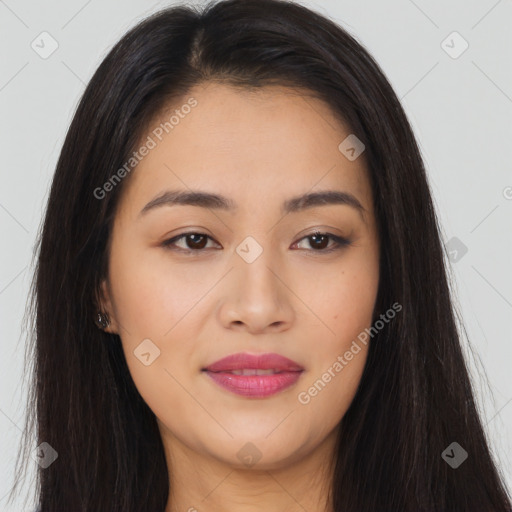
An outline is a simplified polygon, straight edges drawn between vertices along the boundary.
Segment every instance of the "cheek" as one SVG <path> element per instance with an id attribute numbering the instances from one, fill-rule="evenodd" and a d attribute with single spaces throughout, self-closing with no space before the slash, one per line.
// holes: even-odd
<path id="1" fill-rule="evenodd" d="M 365 330 L 371 328 L 373 313 L 379 284 L 378 257 L 370 251 L 356 251 L 335 269 L 322 267 L 316 272 L 314 281 L 309 278 L 310 285 L 302 288 L 301 293 L 310 309 L 308 314 L 309 339 L 313 341 L 314 350 L 310 352 L 310 372 L 298 393 L 298 402 L 309 410 L 309 417 L 317 416 L 326 419 L 325 429 L 332 428 L 341 419 L 353 400 L 363 372 L 371 339 Z"/>
<path id="2" fill-rule="evenodd" d="M 321 341 L 315 348 L 325 354 L 331 354 L 335 351 L 345 351 L 355 337 L 371 324 L 379 285 L 378 255 L 368 246 L 361 246 L 343 256 L 337 261 L 322 265 L 318 264 L 314 268 L 304 272 L 294 285 L 297 295 L 305 305 L 304 312 L 305 324 L 316 329 L 316 334 L 310 333 L 309 339 Z"/>
<path id="3" fill-rule="evenodd" d="M 179 384 L 186 381 L 187 376 L 185 372 L 191 370 L 183 363 L 192 361 L 194 353 L 194 340 L 197 336 L 197 322 L 193 322 L 194 315 L 201 314 L 201 297 L 205 294 L 204 283 L 194 286 L 188 273 L 178 271 L 169 276 L 169 267 L 165 265 L 165 260 L 155 261 L 131 248 L 124 251 L 120 245 L 112 253 L 110 277 L 114 315 L 119 325 L 124 354 L 132 378 L 140 394 L 151 409 L 157 412 L 167 411 L 170 403 L 180 403 L 181 410 L 186 410 L 189 405 Z"/>
<path id="4" fill-rule="evenodd" d="M 114 313 L 121 326 L 121 332 L 135 340 L 146 338 L 162 339 L 170 330 L 174 329 L 192 307 L 199 302 L 204 291 L 201 287 L 193 284 L 187 273 L 179 270 L 175 271 L 170 276 L 169 267 L 165 265 L 165 259 L 150 259 L 142 252 L 131 251 L 113 253 L 111 269 L 111 283 L 114 300 L 113 305 Z"/>

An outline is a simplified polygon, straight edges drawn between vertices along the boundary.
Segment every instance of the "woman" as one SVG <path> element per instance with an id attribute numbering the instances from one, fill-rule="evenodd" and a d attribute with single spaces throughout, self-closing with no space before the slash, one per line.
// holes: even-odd
<path id="1" fill-rule="evenodd" d="M 334 23 L 300 5 L 274 0 L 226 0 L 199 10 L 177 6 L 157 13 L 130 30 L 106 57 L 87 87 L 68 132 L 55 173 L 40 242 L 33 303 L 36 333 L 33 396 L 36 413 L 28 422 L 38 430 L 38 498 L 40 511 L 297 511 L 507 511 L 512 506 L 487 444 L 462 354 L 448 284 L 439 229 L 422 160 L 410 126 L 396 96 L 379 67 L 360 44 Z"/>

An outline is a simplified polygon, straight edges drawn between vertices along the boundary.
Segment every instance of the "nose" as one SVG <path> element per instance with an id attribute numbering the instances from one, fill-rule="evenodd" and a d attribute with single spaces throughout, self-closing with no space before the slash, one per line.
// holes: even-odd
<path id="1" fill-rule="evenodd" d="M 246 262 L 235 253 L 234 258 L 234 267 L 228 275 L 223 289 L 222 302 L 218 312 L 222 324 L 225 328 L 253 334 L 263 333 L 278 332 L 289 329 L 292 324 L 295 313 L 291 302 L 293 294 L 286 282 L 286 277 L 279 268 L 269 251 L 264 250 L 258 258 L 250 263 Z"/>

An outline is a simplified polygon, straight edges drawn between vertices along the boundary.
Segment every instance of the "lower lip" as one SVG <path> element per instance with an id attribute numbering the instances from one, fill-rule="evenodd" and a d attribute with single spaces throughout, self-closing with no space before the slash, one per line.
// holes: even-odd
<path id="1" fill-rule="evenodd" d="M 208 376 L 221 387 L 236 394 L 248 397 L 259 398 L 267 397 L 275 394 L 295 384 L 300 377 L 302 371 L 294 371 L 278 373 L 270 375 L 257 375 L 247 376 L 228 373 L 204 371 Z"/>

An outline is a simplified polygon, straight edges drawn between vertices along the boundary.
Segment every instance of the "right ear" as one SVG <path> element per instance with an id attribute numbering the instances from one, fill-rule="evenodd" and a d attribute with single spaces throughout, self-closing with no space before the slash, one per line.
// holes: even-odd
<path id="1" fill-rule="evenodd" d="M 119 334 L 118 322 L 115 317 L 109 286 L 107 279 L 106 278 L 101 281 L 99 293 L 98 291 L 96 300 L 97 306 L 97 311 L 96 313 L 100 312 L 107 315 L 110 322 L 108 326 L 101 329 L 106 332 L 114 334 Z"/>

